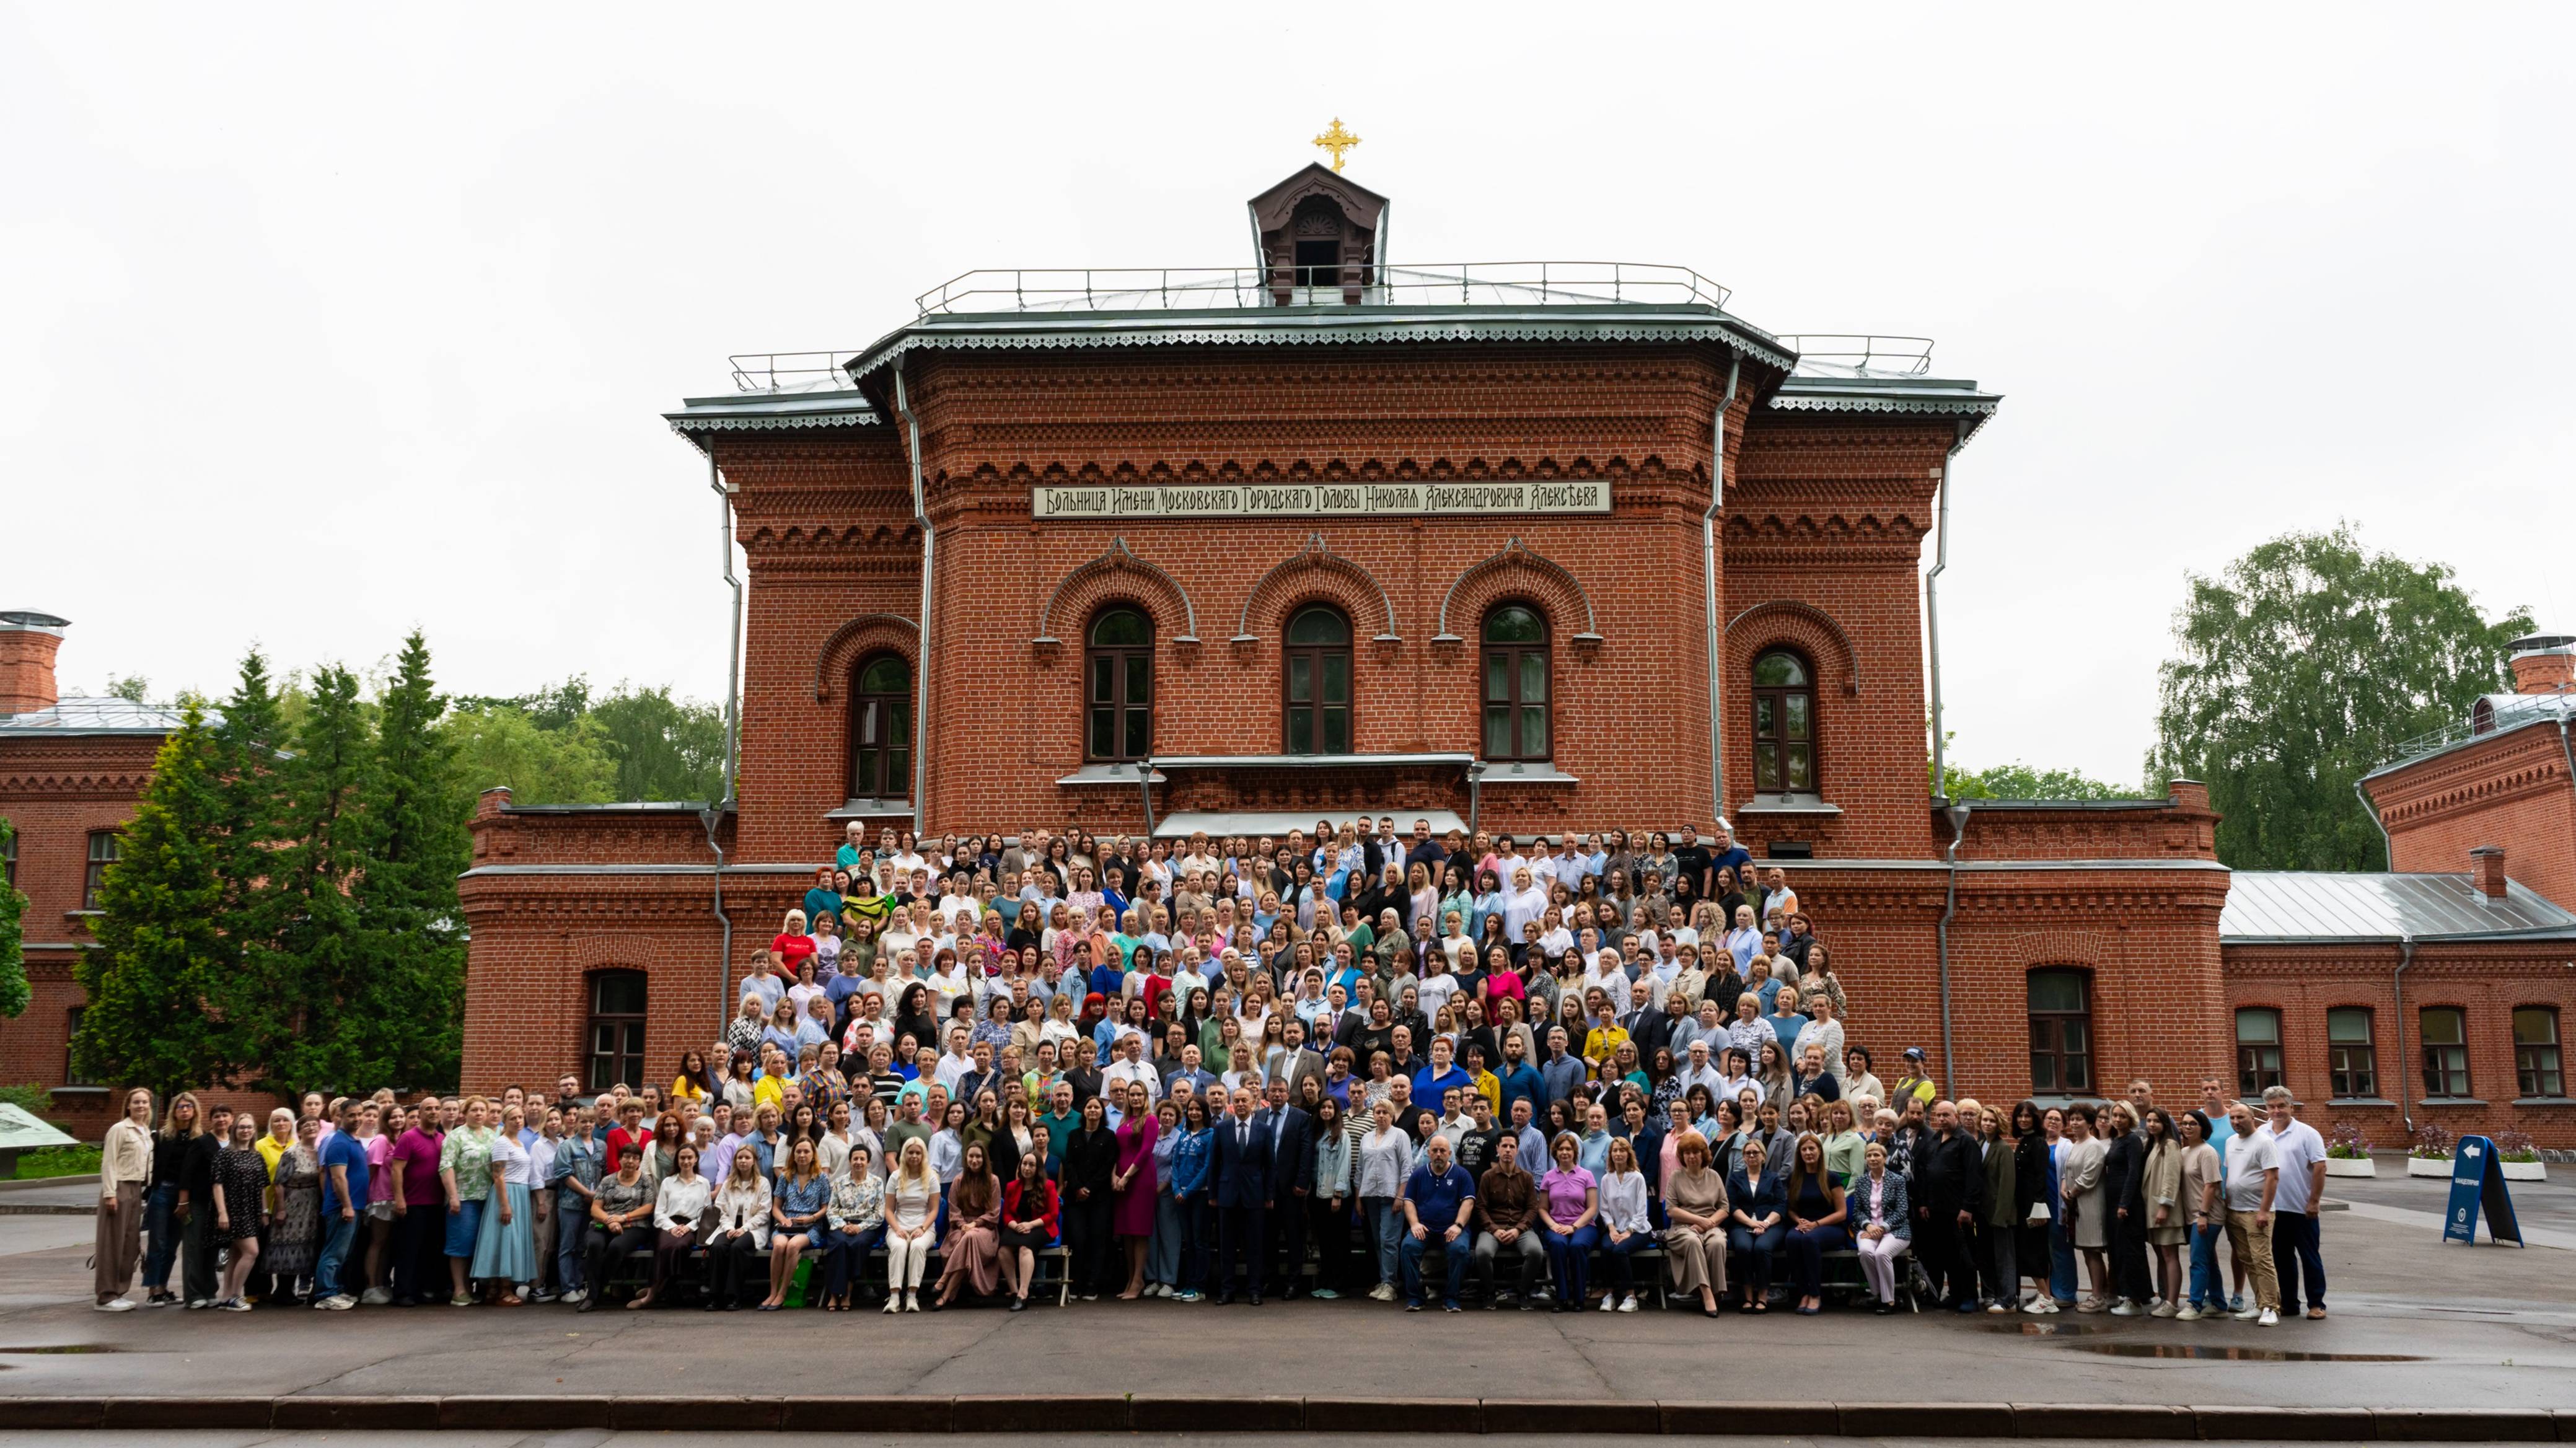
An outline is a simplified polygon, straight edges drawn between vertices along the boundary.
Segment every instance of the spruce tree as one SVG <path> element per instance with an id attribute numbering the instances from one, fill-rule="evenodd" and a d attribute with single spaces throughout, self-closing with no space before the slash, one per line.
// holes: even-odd
<path id="1" fill-rule="evenodd" d="M 179 728 L 166 738 L 134 818 L 122 833 L 119 860 L 105 871 L 99 894 L 98 947 L 81 953 L 74 972 L 88 999 L 71 1051 L 82 1073 L 98 1079 L 150 1086 L 158 1093 L 231 1084 L 258 1060 L 236 988 L 240 978 L 240 952 L 224 929 L 223 823 L 227 807 L 217 765 L 221 749 L 198 704 L 189 702 Z"/>
<path id="2" fill-rule="evenodd" d="M 0 1018 L 14 1018 L 24 1013 L 31 1000 L 31 989 L 24 969 L 22 920 L 27 898 L 5 880 L 0 880 Z M 6 818 L 0 818 L 0 855 L 5 855 L 8 843 L 13 836 L 13 827 Z"/>
<path id="3" fill-rule="evenodd" d="M 220 811 L 211 826 L 223 889 L 222 908 L 227 928 L 241 941 L 254 937 L 262 913 L 258 896 L 268 881 L 270 862 L 282 840 L 279 772 L 285 732 L 279 698 L 271 683 L 263 654 L 254 646 L 243 659 L 235 689 L 222 707 L 220 720 L 213 730 L 213 764 Z"/>
<path id="4" fill-rule="evenodd" d="M 438 725 L 446 704 L 435 692 L 426 642 L 416 630 L 405 640 L 394 679 L 378 703 L 375 766 L 368 776 L 364 804 L 370 823 L 371 856 L 353 884 L 356 925 L 364 951 L 373 963 L 345 1004 L 342 1030 L 372 1032 L 371 1058 L 382 1061 L 383 1081 L 444 1090 L 455 1081 L 460 1059 L 465 946 L 457 879 L 468 861 L 470 799 L 456 786 L 453 742 Z"/>
<path id="5" fill-rule="evenodd" d="M 331 664 L 316 671 L 291 752 L 279 769 L 282 836 L 253 913 L 260 937 L 249 947 L 244 978 L 265 1004 L 257 1016 L 265 1088 L 283 1091 L 375 1084 L 383 1079 L 376 1024 L 350 1017 L 348 1006 L 372 964 L 356 930 L 355 906 L 347 889 L 369 862 L 372 826 L 364 808 L 373 766 L 373 744 L 354 673 Z"/>

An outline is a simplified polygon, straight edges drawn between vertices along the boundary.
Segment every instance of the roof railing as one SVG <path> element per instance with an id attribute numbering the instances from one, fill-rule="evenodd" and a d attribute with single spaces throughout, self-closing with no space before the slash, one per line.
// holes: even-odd
<path id="1" fill-rule="evenodd" d="M 850 384 L 844 366 L 858 354 L 850 351 L 811 351 L 762 354 L 736 354 L 728 358 L 734 385 L 739 392 L 776 394 L 845 389 Z"/>
<path id="2" fill-rule="evenodd" d="M 1724 308 L 1730 290 L 1684 267 L 1624 262 L 1529 261 L 1448 264 L 1408 267 L 1338 267 L 991 269 L 966 272 L 915 298 L 920 315 L 983 313 L 1251 308 L 1278 305 L 1344 305 L 1356 291 L 1359 305 L 1699 305 Z"/>
<path id="3" fill-rule="evenodd" d="M 1895 335 L 1806 333 L 1802 334 L 1779 334 L 1778 339 L 1797 353 L 1803 371 L 1815 364 L 1862 374 L 1920 376 L 1930 373 L 1933 342 L 1931 338 Z"/>

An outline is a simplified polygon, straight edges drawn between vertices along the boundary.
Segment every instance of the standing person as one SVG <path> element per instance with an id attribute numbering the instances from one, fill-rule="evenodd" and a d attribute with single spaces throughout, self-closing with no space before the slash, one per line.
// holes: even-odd
<path id="1" fill-rule="evenodd" d="M 1957 1107 L 1948 1100 L 1935 1100 L 1930 1111 L 1931 1132 L 1919 1141 L 1911 1184 L 1917 1221 L 1913 1247 L 1936 1291 L 1943 1292 L 1945 1305 L 1961 1313 L 1977 1311 L 1975 1269 L 1966 1246 L 1986 1206 L 1984 1174 L 1976 1144 L 1960 1127 Z"/>
<path id="2" fill-rule="evenodd" d="M 403 1306 L 418 1306 L 435 1299 L 443 1264 L 442 1252 L 445 1218 L 439 1163 L 443 1150 L 442 1102 L 431 1096 L 416 1104 L 388 1157 L 395 1230 L 391 1276 L 393 1300 Z"/>
<path id="3" fill-rule="evenodd" d="M 1215 1266 L 1220 1306 L 1234 1301 L 1234 1265 L 1239 1255 L 1247 1263 L 1249 1300 L 1256 1308 L 1261 1302 L 1267 1239 L 1265 1230 L 1274 1139 L 1269 1122 L 1255 1119 L 1253 1092 L 1246 1086 L 1234 1087 L 1227 1120 L 1217 1126 L 1211 1161 L 1213 1199 L 1219 1221 L 1219 1250 Z"/>
<path id="4" fill-rule="evenodd" d="M 2192 1321 L 2224 1311 L 2225 1297 L 2219 1280 L 2215 1246 L 2224 1229 L 2224 1206 L 2220 1196 L 2222 1168 L 2217 1152 L 2208 1142 L 2210 1124 L 2202 1112 L 2191 1109 L 2175 1120 L 2180 1140 L 2178 1210 L 2189 1232 L 2189 1299 L 2175 1314 L 2177 1321 Z"/>
<path id="5" fill-rule="evenodd" d="M 2177 1316 L 2185 1296 L 2180 1275 L 2181 1254 L 2189 1233 L 2182 1197 L 2181 1150 L 2172 1116 L 2161 1108 L 2149 1107 L 2144 1121 L 2145 1133 L 2144 1190 L 2147 1247 L 2155 1269 L 2156 1300 L 2150 1315 L 2161 1317 Z"/>
<path id="6" fill-rule="evenodd" d="M 289 1125 L 295 1140 L 277 1154 L 272 1173 L 272 1210 L 269 1233 L 262 1250 L 263 1270 L 271 1274 L 273 1300 L 282 1305 L 297 1300 L 297 1284 L 308 1278 L 316 1266 L 322 1235 L 321 1209 L 322 1197 L 321 1166 L 317 1149 L 321 1123 L 313 1116 L 295 1117 Z"/>
<path id="7" fill-rule="evenodd" d="M 229 1141 L 219 1152 L 212 1168 L 213 1186 L 211 1197 L 212 1241 L 231 1250 L 214 1306 L 222 1310 L 246 1313 L 252 1309 L 242 1294 L 260 1253 L 260 1235 L 270 1179 L 266 1161 L 255 1145 L 258 1123 L 246 1111 L 231 1118 Z"/>
<path id="8" fill-rule="evenodd" d="M 2110 1243 L 2110 1205 L 2105 1180 L 2106 1145 L 2091 1133 L 2097 1114 L 2091 1103 L 2079 1103 L 2068 1110 L 2065 1125 L 2066 1146 L 2060 1166 L 2060 1192 L 2068 1222 L 2067 1231 L 2073 1250 L 2082 1258 L 2089 1291 L 2076 1305 L 2080 1313 L 2100 1313 L 2111 1305 L 2110 1279 L 2106 1253 Z"/>
<path id="9" fill-rule="evenodd" d="M 1068 1254 L 1067 1271 L 1071 1293 L 1085 1301 L 1095 1301 L 1109 1273 L 1114 1223 L 1114 1186 L 1120 1155 L 1119 1137 L 1106 1125 L 1107 1102 L 1096 1094 L 1082 1100 L 1079 1125 L 1064 1146 L 1061 1174 L 1063 1231 Z"/>
<path id="10" fill-rule="evenodd" d="M 126 1298 L 142 1256 L 141 1234 L 145 1215 L 145 1190 L 154 1181 L 156 1149 L 151 1126 L 153 1099 L 149 1088 L 136 1087 L 126 1093 L 125 1114 L 107 1128 L 102 1144 L 94 1256 L 94 1294 L 97 1311 L 128 1312 L 136 1305 Z"/>
<path id="11" fill-rule="evenodd" d="M 368 1141 L 360 1136 L 362 1113 L 373 1109 L 355 1100 L 343 1100 L 339 1110 L 338 1128 L 321 1147 L 323 1190 L 321 1206 L 325 1237 L 314 1272 L 313 1307 L 338 1312 L 356 1306 L 356 1297 L 345 1289 L 346 1267 L 371 1196 Z"/>
<path id="12" fill-rule="evenodd" d="M 177 1210 L 184 1217 L 183 1296 L 189 1310 L 215 1307 L 221 1296 L 216 1253 L 225 1240 L 218 1237 L 215 1208 L 216 1172 L 222 1153 L 229 1149 L 233 1113 L 229 1107 L 217 1105 L 206 1112 L 207 1129 L 191 1141 L 182 1168 L 181 1188 Z"/>
<path id="13" fill-rule="evenodd" d="M 1864 1149 L 1864 1175 L 1847 1193 L 1848 1220 L 1855 1225 L 1854 1239 L 1864 1276 L 1872 1294 L 1875 1314 L 1886 1315 L 1895 1311 L 1895 1262 L 1910 1246 L 1911 1226 L 1905 1178 L 1888 1170 L 1889 1153 L 1885 1145 L 1873 1140 Z"/>
<path id="14" fill-rule="evenodd" d="M 1985 1275 L 1984 1296 L 1988 1313 L 2010 1313 L 2014 1308 L 2019 1279 L 2018 1264 L 2019 1236 L 2028 1201 L 2020 1195 L 2017 1156 L 2006 1118 L 1995 1108 L 1981 1105 L 1977 1112 L 1977 1132 L 1988 1203 L 1977 1224 L 1984 1252 L 1979 1264 Z"/>
<path id="15" fill-rule="evenodd" d="M 2232 1132 L 2226 1149 L 2224 1194 L 2227 1207 L 2227 1229 L 2231 1244 L 2253 1275 L 2255 1302 L 2234 1314 L 2237 1320 L 2254 1320 L 2264 1326 L 2278 1325 L 2280 1296 L 2272 1241 L 2280 1172 L 2278 1144 L 2272 1135 L 2257 1131 L 2253 1111 L 2241 1102 L 2230 1102 Z"/>
<path id="16" fill-rule="evenodd" d="M 365 1151 L 368 1171 L 368 1201 L 360 1231 L 366 1246 L 358 1302 L 364 1305 L 387 1305 L 393 1300 L 390 1284 L 390 1256 L 394 1243 L 396 1221 L 393 1176 L 390 1165 L 394 1145 L 408 1123 L 401 1107 L 390 1100 L 389 1090 L 361 1105 L 358 1133 Z"/>
<path id="17" fill-rule="evenodd" d="M 2301 1312 L 2301 1282 L 2305 1284 L 2306 1317 L 2311 1320 L 2325 1319 L 2326 1278 L 2320 1250 L 2320 1216 L 2325 1170 L 2325 1150 L 2320 1134 L 2295 1116 L 2295 1098 L 2286 1087 L 2276 1085 L 2263 1092 L 2269 1122 L 2260 1128 L 2275 1142 L 2279 1173 L 2272 1244 L 2276 1283 L 2282 1311 L 2293 1316 Z"/>
<path id="18" fill-rule="evenodd" d="M 2024 1099 L 2013 1107 L 2009 1118 L 2013 1155 L 2013 1196 L 2017 1218 L 2009 1230 L 2015 1235 L 2014 1252 L 2019 1277 L 2005 1289 L 2017 1295 L 2020 1278 L 2033 1282 L 2035 1291 L 2019 1304 L 2024 1312 L 2043 1315 L 2051 1306 L 2052 1253 L 2049 1239 L 2056 1200 L 2053 1185 L 2052 1146 L 2045 1129 L 2045 1119 L 2034 1101 Z"/>
<path id="19" fill-rule="evenodd" d="M 589 1106 L 577 1103 L 568 1110 L 565 1135 L 557 1145 L 548 1184 L 555 1194 L 556 1244 L 556 1280 L 562 1291 L 562 1300 L 578 1305 L 588 1300 L 588 1280 L 584 1270 L 591 1222 L 589 1203 L 602 1175 L 600 1148 L 595 1132 L 595 1119 Z"/>
<path id="20" fill-rule="evenodd" d="M 1208 1207 L 1215 1114 L 1205 1096 L 1193 1094 L 1181 1105 L 1180 1128 L 1172 1157 L 1172 1177 L 1168 1185 L 1180 1241 L 1173 1299 L 1187 1303 L 1202 1300 L 1200 1286 L 1207 1280 L 1212 1222 Z"/>
<path id="21" fill-rule="evenodd" d="M 1266 1090 L 1267 1107 L 1261 1114 L 1271 1129 L 1271 1154 L 1266 1178 L 1270 1196 L 1266 1224 L 1279 1251 L 1281 1294 L 1285 1300 L 1296 1297 L 1303 1273 L 1307 1231 L 1307 1201 L 1312 1188 L 1317 1147 L 1315 1120 L 1306 1108 L 1290 1104 L 1290 1085 L 1284 1074 L 1271 1078 Z M 1302 1054 L 1310 1061 L 1317 1059 L 1310 1052 Z"/>
<path id="22" fill-rule="evenodd" d="M 1152 1238 L 1159 1185 L 1155 1150 L 1163 1130 L 1158 1113 L 1134 1103 L 1115 1133 L 1119 1149 L 1111 1177 L 1113 1230 L 1124 1246 L 1129 1277 L 1118 1299 L 1135 1301 L 1144 1294 L 1145 1260 Z M 1141 1088 L 1132 1088 L 1131 1097 L 1145 1094 Z"/>
<path id="23" fill-rule="evenodd" d="M 927 1147 L 919 1137 L 905 1139 L 899 1150 L 896 1168 L 887 1179 L 884 1193 L 889 1294 L 883 1312 L 919 1312 L 919 1288 L 930 1254 L 937 1242 L 939 1183 L 929 1168 Z"/>
<path id="24" fill-rule="evenodd" d="M 179 1305 L 182 1299 L 168 1290 L 169 1277 L 178 1260 L 184 1229 L 178 1205 L 184 1193 L 188 1159 L 203 1130 L 202 1109 L 194 1093 L 180 1092 L 167 1106 L 160 1129 L 154 1134 L 150 1185 L 144 1195 L 146 1230 L 150 1238 L 142 1273 L 146 1306 L 163 1307 Z"/>
<path id="25" fill-rule="evenodd" d="M 1368 1295 L 1374 1300 L 1391 1302 L 1395 1298 L 1402 1219 L 1396 1200 L 1411 1172 L 1413 1144 L 1410 1136 L 1396 1127 L 1396 1107 L 1391 1098 L 1380 1098 L 1371 1108 L 1372 1127 L 1356 1144 L 1354 1192 L 1361 1207 L 1379 1280 Z"/>
<path id="26" fill-rule="evenodd" d="M 459 1124 L 444 1136 L 438 1161 L 438 1178 L 445 1197 L 447 1213 L 443 1245 L 451 1287 L 450 1306 L 467 1308 L 475 1303 L 469 1288 L 471 1262 L 491 1192 L 491 1158 L 497 1134 L 488 1122 L 488 1104 L 483 1096 L 469 1096 L 461 1103 Z"/>
<path id="27" fill-rule="evenodd" d="M 510 1101 L 501 1108 L 486 1167 L 489 1203 L 476 1237 L 470 1278 L 494 1285 L 497 1305 L 516 1306 L 524 1302 L 519 1289 L 537 1274 L 531 1185 L 531 1156 L 519 1138 L 525 1123 L 524 1106 Z"/>
<path id="28" fill-rule="evenodd" d="M 1153 1199 L 1153 1229 L 1148 1248 L 1144 1296 L 1173 1298 L 1183 1282 L 1184 1237 L 1180 1204 L 1176 1191 L 1177 1165 L 1184 1136 L 1183 1107 L 1179 1098 L 1166 1098 L 1155 1107 L 1157 1134 L 1150 1163 L 1156 1183 Z M 1010 1264 L 1006 1251 L 1005 1268 Z"/>
<path id="29" fill-rule="evenodd" d="M 2118 1297 L 2109 1310 L 2112 1316 L 2135 1316 L 2147 1313 L 2152 1295 L 2146 1249 L 2147 1208 L 2144 1198 L 2146 1143 L 2138 1130 L 2134 1109 L 2127 1100 L 2115 1100 L 2107 1110 L 2105 1186 L 2111 1212 L 2110 1241 L 2113 1276 Z"/>

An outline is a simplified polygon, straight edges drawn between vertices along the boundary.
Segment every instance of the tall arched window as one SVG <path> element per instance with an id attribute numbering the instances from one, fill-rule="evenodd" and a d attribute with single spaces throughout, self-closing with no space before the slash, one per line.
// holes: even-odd
<path id="1" fill-rule="evenodd" d="M 1482 711 L 1484 756 L 1494 761 L 1545 761 L 1551 757 L 1550 660 L 1547 625 L 1540 613 L 1520 603 L 1499 605 L 1486 616 L 1483 627 Z"/>
<path id="2" fill-rule="evenodd" d="M 1118 606 L 1100 615 L 1091 626 L 1086 644 L 1086 758 L 1097 761 L 1132 761 L 1144 758 L 1151 748 L 1153 637 L 1151 623 L 1136 609 Z"/>
<path id="3" fill-rule="evenodd" d="M 860 799 L 898 799 L 908 797 L 912 742 L 912 679 L 907 662 L 898 655 L 878 654 L 861 660 L 853 670 L 850 694 L 850 797 Z"/>
<path id="4" fill-rule="evenodd" d="M 1304 608 L 1291 618 L 1285 636 L 1283 708 L 1285 752 L 1292 754 L 1342 754 L 1351 752 L 1351 635 L 1349 621 L 1334 608 L 1318 605 Z"/>
<path id="5" fill-rule="evenodd" d="M 1763 653 L 1754 663 L 1751 688 L 1756 792 L 1809 793 L 1817 790 L 1814 695 L 1811 670 L 1803 658 L 1783 649 Z"/>

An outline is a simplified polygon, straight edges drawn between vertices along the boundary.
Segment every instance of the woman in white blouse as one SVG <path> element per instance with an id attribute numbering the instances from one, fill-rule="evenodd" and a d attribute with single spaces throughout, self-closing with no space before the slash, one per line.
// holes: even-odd
<path id="1" fill-rule="evenodd" d="M 930 1251 L 935 1247 L 939 1181 L 929 1168 L 927 1151 L 919 1137 L 905 1140 L 897 1167 L 887 1182 L 883 1198 L 889 1293 L 884 1312 L 919 1312 L 918 1291 Z"/>
<path id="2" fill-rule="evenodd" d="M 756 1279 L 765 1283 L 765 1266 L 760 1259 L 767 1249 L 772 1209 L 770 1182 L 760 1173 L 756 1150 L 747 1144 L 737 1147 L 726 1181 L 713 1195 L 708 1211 L 712 1220 L 706 1248 L 708 1288 L 705 1310 L 737 1310 L 742 1289 Z M 669 1232 L 672 1225 L 657 1197 L 656 1220 Z"/>
<path id="3" fill-rule="evenodd" d="M 1599 1180 L 1601 1251 L 1613 1273 L 1613 1289 L 1603 1298 L 1602 1311 L 1635 1312 L 1637 1307 L 1630 1253 L 1654 1240 L 1648 1213 L 1646 1184 L 1629 1140 L 1614 1137 L 1607 1147 L 1607 1169 Z"/>
<path id="4" fill-rule="evenodd" d="M 675 1171 L 662 1178 L 656 1190 L 651 1219 L 655 1227 L 654 1274 L 650 1288 L 629 1303 L 630 1308 L 641 1308 L 660 1298 L 680 1260 L 694 1247 L 711 1199 L 712 1186 L 698 1170 L 699 1154 L 695 1145 L 681 1145 L 675 1154 Z M 756 1165 L 749 1173 L 757 1177 Z"/>

